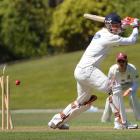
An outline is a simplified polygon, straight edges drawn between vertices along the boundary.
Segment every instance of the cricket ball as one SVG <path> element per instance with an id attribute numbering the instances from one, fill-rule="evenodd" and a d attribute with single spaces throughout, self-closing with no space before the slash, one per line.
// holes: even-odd
<path id="1" fill-rule="evenodd" d="M 20 83 L 20 80 L 16 80 L 15 83 L 16 85 L 20 85 L 21 81 Z"/>

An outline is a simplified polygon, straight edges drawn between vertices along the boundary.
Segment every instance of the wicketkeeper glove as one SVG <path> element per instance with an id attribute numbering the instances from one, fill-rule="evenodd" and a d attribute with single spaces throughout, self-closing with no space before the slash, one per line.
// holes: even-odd
<path id="1" fill-rule="evenodd" d="M 132 88 L 130 88 L 126 90 L 123 94 L 124 97 L 130 95 L 132 92 Z"/>

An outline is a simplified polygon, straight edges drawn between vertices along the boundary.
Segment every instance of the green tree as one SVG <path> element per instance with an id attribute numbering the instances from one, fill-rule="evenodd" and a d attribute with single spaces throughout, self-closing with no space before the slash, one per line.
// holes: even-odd
<path id="1" fill-rule="evenodd" d="M 49 40 L 48 32 L 50 21 L 50 13 L 48 9 L 48 0 L 1 0 L 0 3 L 0 7 L 3 7 L 0 11 L 1 23 L 1 30 L 0 35 L 2 39 L 3 45 L 7 48 L 8 48 L 9 52 L 12 52 L 15 57 L 18 58 L 22 58 L 35 56 L 39 56 L 43 55 L 47 53 L 47 48 Z"/>
<path id="2" fill-rule="evenodd" d="M 112 12 L 114 8 L 112 2 L 109 1 L 111 0 L 89 0 L 91 1 L 83 0 L 65 0 L 61 5 L 57 7 L 53 15 L 53 21 L 52 25 L 50 29 L 51 35 L 51 39 L 50 41 L 52 46 L 55 46 L 57 50 L 63 51 L 66 52 L 73 51 L 77 50 L 82 49 L 86 46 L 89 40 L 89 36 L 92 36 L 99 27 L 101 27 L 103 24 L 82 18 L 84 13 L 89 13 L 104 16 L 109 13 Z"/>
<path id="3" fill-rule="evenodd" d="M 139 0 L 131 1 L 133 0 L 113 0 L 112 2 L 115 8 L 116 10 L 117 8 L 117 12 L 121 17 L 122 19 L 128 16 L 136 18 L 139 18 L 140 16 L 139 8 L 140 2 Z M 130 34 L 132 32 L 132 28 L 127 28 L 124 33 L 125 36 L 129 36 L 127 35 Z"/>
<path id="4" fill-rule="evenodd" d="M 136 18 L 140 17 L 139 7 L 140 3 L 140 1 L 138 0 L 133 0 L 135 1 L 129 0 L 113 0 L 112 2 L 116 8 L 118 13 L 120 14 L 122 18 L 127 16 L 134 17 L 138 17 Z"/>

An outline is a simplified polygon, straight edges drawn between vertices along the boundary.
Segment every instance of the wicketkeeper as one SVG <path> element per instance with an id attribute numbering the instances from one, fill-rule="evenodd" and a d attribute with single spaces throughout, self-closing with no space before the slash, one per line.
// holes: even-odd
<path id="1" fill-rule="evenodd" d="M 119 53 L 116 58 L 116 60 L 117 64 L 115 64 L 110 67 L 108 75 L 110 79 L 113 77 L 115 79 L 119 82 L 122 88 L 122 94 L 125 98 L 125 96 L 129 96 L 130 102 L 130 104 L 133 110 L 133 112 L 135 116 L 136 120 L 140 120 L 140 102 L 138 101 L 138 97 L 136 95 L 137 90 L 139 83 L 139 76 L 136 68 L 133 64 L 129 63 L 128 64 L 128 59 L 126 54 L 122 53 Z M 105 108 L 101 119 L 102 122 L 106 122 L 111 120 L 111 117 L 112 111 L 109 99 L 109 96 L 106 100 Z"/>
<path id="2" fill-rule="evenodd" d="M 117 84 L 113 84 L 110 87 L 110 83 L 112 83 L 108 78 L 100 69 L 100 64 L 115 46 L 124 45 L 128 45 L 135 44 L 136 41 L 138 36 L 138 19 L 135 19 L 133 23 L 132 22 L 133 30 L 129 37 L 121 37 L 120 35 L 123 31 L 122 27 L 121 18 L 115 13 L 113 13 L 106 16 L 105 19 L 104 24 L 105 22 L 105 27 L 103 28 L 95 34 L 91 42 L 87 48 L 80 61 L 77 65 L 74 74 L 75 78 L 77 82 L 77 99 L 71 103 L 61 112 L 53 116 L 53 118 L 49 121 L 48 126 L 53 129 L 57 128 L 62 129 L 68 129 L 69 127 L 67 124 L 69 121 L 90 108 L 92 102 L 93 102 L 98 98 L 94 95 L 92 95 L 93 89 L 97 89 L 101 91 L 105 92 L 108 94 L 114 94 L 113 102 L 118 109 L 118 114 L 121 118 L 121 123 L 123 127 L 128 128 L 127 120 L 125 115 L 120 112 L 124 112 L 125 108 L 124 108 L 123 104 L 120 104 L 121 92 L 121 85 Z"/>

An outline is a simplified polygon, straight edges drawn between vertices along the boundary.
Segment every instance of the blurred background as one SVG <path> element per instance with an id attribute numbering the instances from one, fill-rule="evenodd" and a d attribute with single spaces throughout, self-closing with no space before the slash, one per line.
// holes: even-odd
<path id="1" fill-rule="evenodd" d="M 106 0 L 49 0 L 0 0 L 0 62 L 4 62 L 22 59 L 28 59 L 30 58 L 56 54 L 57 53 L 65 53 L 85 49 L 91 38 L 94 34 L 103 24 L 85 19 L 83 16 L 84 13 L 89 13 L 104 16 L 112 12 L 116 12 L 123 18 L 127 16 L 140 17 L 139 8 L 140 1 L 138 0 L 133 1 L 129 0 L 116 0 L 112 1 Z"/>

